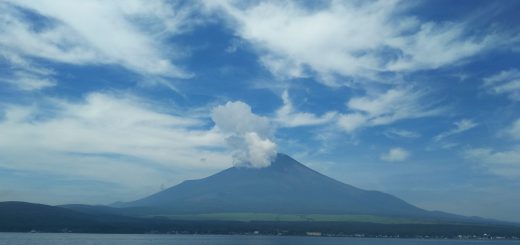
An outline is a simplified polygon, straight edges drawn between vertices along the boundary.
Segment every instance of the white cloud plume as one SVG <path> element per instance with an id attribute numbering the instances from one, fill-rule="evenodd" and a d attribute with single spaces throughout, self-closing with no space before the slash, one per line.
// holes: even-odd
<path id="1" fill-rule="evenodd" d="M 177 170 L 216 169 L 228 166 L 231 161 L 222 145 L 225 144 L 225 136 L 217 131 L 206 129 L 208 121 L 195 117 L 190 117 L 188 113 L 178 116 L 168 112 L 168 108 L 150 104 L 144 100 L 128 95 L 118 95 L 99 93 L 90 93 L 83 101 L 75 102 L 53 99 L 49 99 L 30 106 L 12 105 L 2 108 L 4 116 L 0 123 L 0 168 L 24 171 L 28 171 L 88 180 L 119 184 L 131 190 L 143 188 L 142 183 L 151 183 L 144 186 L 161 183 L 171 183 L 172 174 Z M 140 193 L 144 194 L 153 191 L 149 189 Z"/>
<path id="2" fill-rule="evenodd" d="M 276 145 L 271 139 L 273 133 L 272 128 L 268 119 L 257 115 L 252 112 L 250 106 L 240 101 L 228 102 L 226 104 L 215 107 L 212 112 L 212 119 L 215 123 L 215 126 L 228 136 L 227 141 L 229 145 L 234 151 L 233 160 L 235 166 L 259 168 L 266 167 L 270 165 L 277 152 Z"/>
<path id="3" fill-rule="evenodd" d="M 458 134 L 471 129 L 477 126 L 478 124 L 468 119 L 463 119 L 454 123 L 455 127 L 456 128 L 441 133 L 435 136 L 434 139 L 436 141 L 440 141 L 447 137 L 451 136 L 455 134 Z"/>
<path id="4" fill-rule="evenodd" d="M 486 78 L 484 78 L 484 82 L 482 86 L 488 93 L 496 95 L 504 94 L 508 96 L 511 100 L 520 101 L 520 71 L 516 69 L 511 69 L 509 70 L 505 70 Z"/>
<path id="5" fill-rule="evenodd" d="M 400 10 L 404 3 L 397 1 L 372 1 L 366 2 L 332 1 L 327 5 L 312 9 L 297 1 L 271 1 L 246 4 L 231 0 L 229 1 L 211 1 L 206 3 L 209 9 L 223 12 L 231 19 L 229 23 L 234 26 L 238 35 L 252 44 L 262 56 L 260 60 L 273 74 L 286 78 L 306 76 L 306 67 L 319 74 L 327 84 L 333 85 L 339 82 L 332 78 L 336 75 L 352 77 L 372 78 L 380 72 L 393 72 L 423 69 L 433 69 L 457 62 L 482 51 L 491 43 L 493 36 L 489 35 L 479 39 L 466 35 L 466 26 L 462 23 L 445 23 L 423 22 L 411 15 L 406 16 Z"/>
<path id="6" fill-rule="evenodd" d="M 400 120 L 433 116 L 442 112 L 442 108 L 436 108 L 431 104 L 422 102 L 425 93 L 421 91 L 416 91 L 409 88 L 395 88 L 382 93 L 360 97 L 351 98 L 347 103 L 347 107 L 352 112 L 340 115 L 337 123 L 339 127 L 348 132 L 353 132 L 358 129 L 371 126 L 386 125 Z"/>
<path id="7" fill-rule="evenodd" d="M 398 148 L 393 148 L 388 151 L 388 152 L 381 155 L 380 158 L 381 160 L 391 162 L 396 162 L 403 161 L 409 158 L 410 154 L 409 152 L 402 148 L 400 148 L 396 147 Z"/>
<path id="8" fill-rule="evenodd" d="M 19 0 L 0 3 L 0 10 L 4 14 L 0 18 L 0 30 L 3 34 L 0 38 L 0 48 L 16 55 L 21 59 L 29 60 L 37 58 L 58 62 L 81 65 L 86 64 L 107 64 L 120 65 L 135 72 L 145 75 L 155 75 L 173 77 L 186 77 L 190 75 L 171 62 L 171 58 L 179 56 L 171 45 L 164 45 L 163 40 L 184 30 L 189 24 L 187 20 L 188 11 L 184 8 L 178 9 L 164 1 L 157 1 L 151 2 L 138 0 L 109 2 L 103 1 L 95 1 L 79 2 L 48 0 L 34 2 Z M 31 11 L 37 15 L 36 19 L 28 19 L 23 11 Z M 29 84 L 32 88 L 45 87 L 43 83 L 35 83 L 34 81 Z"/>
<path id="9" fill-rule="evenodd" d="M 285 127 L 292 127 L 307 126 L 325 124 L 330 122 L 334 120 L 338 112 L 331 111 L 326 113 L 321 116 L 318 116 L 312 113 L 306 112 L 297 112 L 294 108 L 292 102 L 289 97 L 288 91 L 286 89 L 282 95 L 283 102 L 283 106 L 276 111 L 275 119 L 274 120 L 282 126 Z"/>

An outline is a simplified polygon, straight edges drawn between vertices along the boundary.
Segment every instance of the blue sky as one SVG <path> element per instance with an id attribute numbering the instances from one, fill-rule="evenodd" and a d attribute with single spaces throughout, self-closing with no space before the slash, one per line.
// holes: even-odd
<path id="1" fill-rule="evenodd" d="M 136 199 L 188 179 L 204 177 L 230 166 L 265 167 L 276 152 L 284 152 L 318 171 L 355 186 L 388 192 L 423 208 L 520 222 L 520 106 L 520 4 L 516 1 L 325 1 L 318 4 L 311 1 L 95 1 L 77 2 L 53 0 L 43 1 L 6 1 L 0 2 L 0 142 L 0 200 L 19 200 L 52 204 L 73 203 L 103 204 Z"/>

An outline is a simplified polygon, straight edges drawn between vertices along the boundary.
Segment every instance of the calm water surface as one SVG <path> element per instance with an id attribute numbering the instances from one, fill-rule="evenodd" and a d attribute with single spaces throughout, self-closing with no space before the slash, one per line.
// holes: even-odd
<path id="1" fill-rule="evenodd" d="M 520 241 L 477 241 L 455 240 L 428 240 L 406 239 L 382 239 L 360 238 L 310 237 L 246 236 L 206 235 L 126 235 L 104 234 L 68 234 L 36 233 L 0 233 L 0 244 L 4 245 L 19 244 L 30 245 L 34 244 L 43 245 L 61 245 L 65 244 L 82 245 L 107 244 L 120 245 L 134 245 L 153 244 L 161 245 L 165 244 L 188 245 L 203 245 L 207 244 L 226 245 L 242 244 L 265 245 L 287 245 L 291 244 L 302 245 L 318 244 L 331 245 L 341 244 L 356 245 L 395 245 L 399 244 L 410 245 L 433 245 L 437 244 L 444 245 L 463 245 L 467 244 L 488 245 L 507 245 L 520 244 Z"/>

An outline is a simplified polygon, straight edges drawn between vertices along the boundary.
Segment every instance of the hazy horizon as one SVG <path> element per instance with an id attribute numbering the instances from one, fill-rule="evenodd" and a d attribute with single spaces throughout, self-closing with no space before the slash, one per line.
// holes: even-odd
<path id="1" fill-rule="evenodd" d="M 277 153 L 285 153 L 307 166 L 342 182 L 364 189 L 386 192 L 424 209 L 510 221 L 520 222 L 520 36 L 519 1 L 325 1 L 318 3 L 307 1 L 68 1 L 49 0 L 37 1 L 7 0 L 0 4 L 0 201 L 23 201 L 50 204 L 107 204 L 138 199 L 188 180 L 206 177 L 232 166 L 265 168 Z"/>

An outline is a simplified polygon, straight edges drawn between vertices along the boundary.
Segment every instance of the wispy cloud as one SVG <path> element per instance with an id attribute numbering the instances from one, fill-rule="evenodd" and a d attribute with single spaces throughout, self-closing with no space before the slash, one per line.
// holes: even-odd
<path id="1" fill-rule="evenodd" d="M 438 115 L 444 110 L 429 102 L 424 102 L 426 95 L 425 91 L 415 90 L 411 88 L 395 88 L 382 93 L 360 97 L 351 98 L 347 103 L 347 108 L 352 112 L 339 115 L 338 126 L 347 132 L 352 132 L 360 128 L 381 125 L 386 125 L 401 120 L 426 117 Z"/>
<path id="2" fill-rule="evenodd" d="M 25 91 L 32 91 L 55 86 L 57 83 L 53 77 L 54 71 L 33 63 L 22 57 L 21 56 L 7 50 L 0 50 L 0 61 L 4 61 L 9 65 L 9 70 L 7 70 L 0 75 L 0 81 L 8 84 L 18 89 Z"/>
<path id="3" fill-rule="evenodd" d="M 390 129 L 385 131 L 384 134 L 386 136 L 390 138 L 410 138 L 408 139 L 418 138 L 422 136 L 417 132 L 407 130 L 392 128 Z"/>
<path id="4" fill-rule="evenodd" d="M 513 178 L 520 177 L 520 145 L 516 144 L 507 149 L 497 150 L 492 147 L 474 148 L 469 149 L 463 152 L 463 156 L 467 159 L 479 163 L 484 168 L 490 172 L 502 176 L 511 177 Z M 517 119 L 507 128 L 499 132 L 502 135 L 514 140 L 520 140 L 520 119 Z"/>
<path id="5" fill-rule="evenodd" d="M 520 118 L 518 119 L 512 123 L 513 124 L 499 133 L 502 135 L 504 135 L 512 139 L 520 140 Z"/>
<path id="6" fill-rule="evenodd" d="M 468 119 L 463 119 L 454 123 L 455 127 L 455 128 L 452 129 L 441 133 L 437 135 L 433 138 L 435 141 L 440 141 L 447 137 L 449 137 L 453 135 L 458 134 L 471 129 L 479 125 L 472 120 Z"/>
<path id="7" fill-rule="evenodd" d="M 488 93 L 496 95 L 504 94 L 508 96 L 511 100 L 520 101 L 520 71 L 516 69 L 508 69 L 510 70 L 505 70 L 493 75 L 483 79 L 484 81 L 482 86 Z"/>
<path id="8" fill-rule="evenodd" d="M 33 73 L 35 72 L 16 72 L 9 76 L 5 77 L 0 79 L 0 80 L 13 86 L 19 89 L 19 90 L 28 91 L 38 90 L 54 86 L 58 83 L 50 77 Z"/>
<path id="9" fill-rule="evenodd" d="M 276 111 L 274 121 L 281 125 L 283 127 L 291 127 L 308 126 L 325 124 L 332 122 L 336 118 L 337 112 L 333 111 L 328 112 L 320 116 L 318 116 L 313 113 L 296 111 L 289 96 L 288 90 L 285 90 L 282 95 L 283 102 L 283 106 Z"/>
<path id="10" fill-rule="evenodd" d="M 463 154 L 465 158 L 478 163 L 483 167 L 492 173 L 503 176 L 510 177 L 520 177 L 520 165 L 517 163 L 520 163 L 520 146 L 517 145 L 508 150 L 498 151 L 488 148 L 475 148 L 464 151 Z"/>

